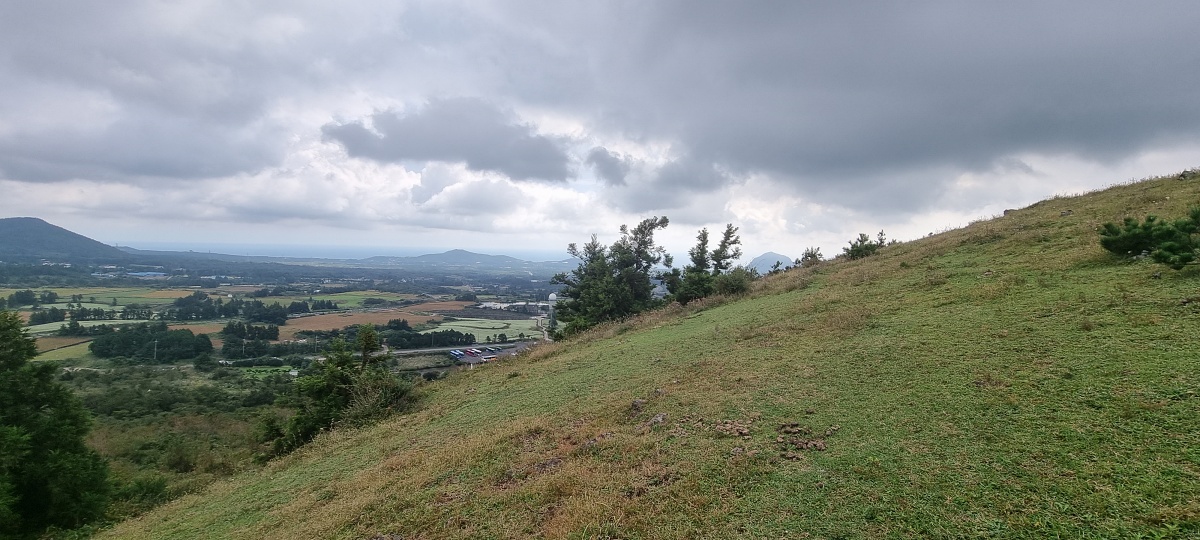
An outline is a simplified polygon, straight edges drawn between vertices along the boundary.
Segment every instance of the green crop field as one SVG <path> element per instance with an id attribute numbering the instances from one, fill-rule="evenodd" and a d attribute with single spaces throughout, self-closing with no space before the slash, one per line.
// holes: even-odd
<path id="1" fill-rule="evenodd" d="M 422 386 L 419 410 L 364 429 L 332 431 L 299 452 L 180 499 L 100 534 L 107 538 L 876 538 L 1197 538 L 1200 524 L 1200 267 L 1175 272 L 1147 261 L 1123 262 L 1098 247 L 1097 226 L 1129 216 L 1180 216 L 1200 200 L 1200 183 L 1171 178 L 1119 186 L 1085 196 L 1056 198 L 960 229 L 881 249 L 862 261 L 837 260 L 761 279 L 747 298 L 704 300 L 605 325 L 567 341 L 535 347 L 531 353 Z"/>

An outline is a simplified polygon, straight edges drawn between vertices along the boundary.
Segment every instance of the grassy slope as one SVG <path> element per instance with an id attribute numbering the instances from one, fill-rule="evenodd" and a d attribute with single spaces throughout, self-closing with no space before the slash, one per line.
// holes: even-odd
<path id="1" fill-rule="evenodd" d="M 656 313 L 634 322 L 603 328 L 572 342 L 547 346 L 522 359 L 454 376 L 425 387 L 421 410 L 368 429 L 333 433 L 297 454 L 115 527 L 109 537 L 200 538 L 314 537 L 355 538 L 394 533 L 407 538 L 697 538 L 994 536 L 998 537 L 1200 535 L 1200 377 L 1198 313 L 1200 276 L 1195 268 L 1177 273 L 1146 263 L 1117 263 L 1098 247 L 1095 229 L 1102 222 L 1150 212 L 1175 217 L 1200 198 L 1200 182 L 1164 179 L 1113 188 L 1078 198 L 1056 198 L 987 222 L 886 249 L 873 258 L 788 273 L 765 281 L 752 298 L 727 304 Z M 826 451 L 802 450 L 778 442 L 780 424 L 795 422 L 828 445 Z M 748 437 L 727 434 L 740 426 L 750 428 Z"/>

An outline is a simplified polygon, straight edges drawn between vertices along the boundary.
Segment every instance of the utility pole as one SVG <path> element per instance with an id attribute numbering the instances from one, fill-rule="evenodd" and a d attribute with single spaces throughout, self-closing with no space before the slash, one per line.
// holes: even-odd
<path id="1" fill-rule="evenodd" d="M 154 340 L 154 348 L 153 359 L 154 363 L 157 363 L 157 347 L 158 339 Z"/>

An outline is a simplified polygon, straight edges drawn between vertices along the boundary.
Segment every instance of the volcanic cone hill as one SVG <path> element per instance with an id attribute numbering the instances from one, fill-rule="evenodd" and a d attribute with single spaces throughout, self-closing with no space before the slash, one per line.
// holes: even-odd
<path id="1" fill-rule="evenodd" d="M 703 301 L 604 326 L 569 341 L 541 346 L 525 356 L 422 386 L 418 409 L 368 428 L 332 431 L 299 452 L 123 523 L 101 535 L 110 538 L 596 538 L 1119 537 L 1200 535 L 1200 270 L 1174 271 L 1146 260 L 1124 261 L 1100 249 L 1097 230 L 1102 223 L 1151 214 L 1173 219 L 1200 202 L 1200 177 L 1188 174 L 1122 185 L 1080 196 L 1054 198 L 965 227 L 884 248 L 867 259 L 831 261 L 765 278 L 746 298 Z"/>

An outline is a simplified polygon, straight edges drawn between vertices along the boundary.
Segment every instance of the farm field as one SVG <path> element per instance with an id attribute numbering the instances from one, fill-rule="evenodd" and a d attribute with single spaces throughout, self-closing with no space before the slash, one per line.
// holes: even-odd
<path id="1" fill-rule="evenodd" d="M 541 335 L 541 331 L 538 327 L 536 321 L 531 319 L 525 320 L 462 319 L 456 319 L 451 321 L 444 321 L 435 328 L 423 332 L 440 331 L 453 329 L 465 333 L 473 333 L 477 339 L 482 340 L 487 336 L 492 336 L 503 332 L 511 339 L 515 339 L 520 332 L 529 335 Z"/>
<path id="2" fill-rule="evenodd" d="M 436 302 L 429 302 L 420 304 L 409 308 L 414 310 L 423 312 L 444 311 L 452 311 L 462 309 L 467 306 L 474 304 L 474 302 L 460 301 L 438 301 Z"/>
<path id="3" fill-rule="evenodd" d="M 404 319 L 413 325 L 441 319 L 441 315 L 426 315 L 414 313 L 410 311 L 392 310 L 340 313 L 334 313 L 289 319 L 287 324 L 280 327 L 280 340 L 294 339 L 297 332 L 308 330 L 325 330 L 340 329 L 346 326 L 365 324 L 386 325 L 388 321 L 395 319 Z"/>
<path id="4" fill-rule="evenodd" d="M 34 359 L 40 361 L 59 361 L 76 359 L 85 357 L 90 355 L 89 345 L 90 340 L 72 345 L 47 351 L 40 354 Z M 41 348 L 42 339 L 54 339 L 52 338 L 38 338 L 39 351 Z"/>
<path id="5" fill-rule="evenodd" d="M 44 352 L 62 348 L 81 343 L 89 342 L 91 338 L 68 336 L 65 337 L 51 336 L 37 338 L 36 346 L 39 354 Z"/>
<path id="6" fill-rule="evenodd" d="M 158 306 L 167 304 L 176 298 L 189 296 L 200 289 L 167 289 L 147 287 L 48 287 L 32 289 L 36 292 L 49 290 L 57 293 L 61 297 L 56 305 L 62 308 L 72 295 L 83 295 L 85 301 L 84 305 L 89 308 L 104 307 L 118 307 L 133 303 Z M 0 295 L 6 296 L 25 288 L 7 289 L 0 289 Z M 117 306 L 112 306 L 115 298 Z"/>
<path id="7" fill-rule="evenodd" d="M 216 334 L 222 331 L 226 325 L 226 320 L 219 322 L 208 322 L 186 323 L 175 323 L 169 324 L 169 329 L 186 329 L 190 330 L 195 334 L 207 334 L 211 335 Z"/>
<path id="8" fill-rule="evenodd" d="M 30 334 L 36 335 L 53 333 L 58 331 L 65 322 L 54 322 L 27 327 Z M 103 325 L 115 325 L 134 324 L 151 322 L 147 320 L 99 320 L 97 321 L 80 321 L 80 326 L 89 327 Z"/>

